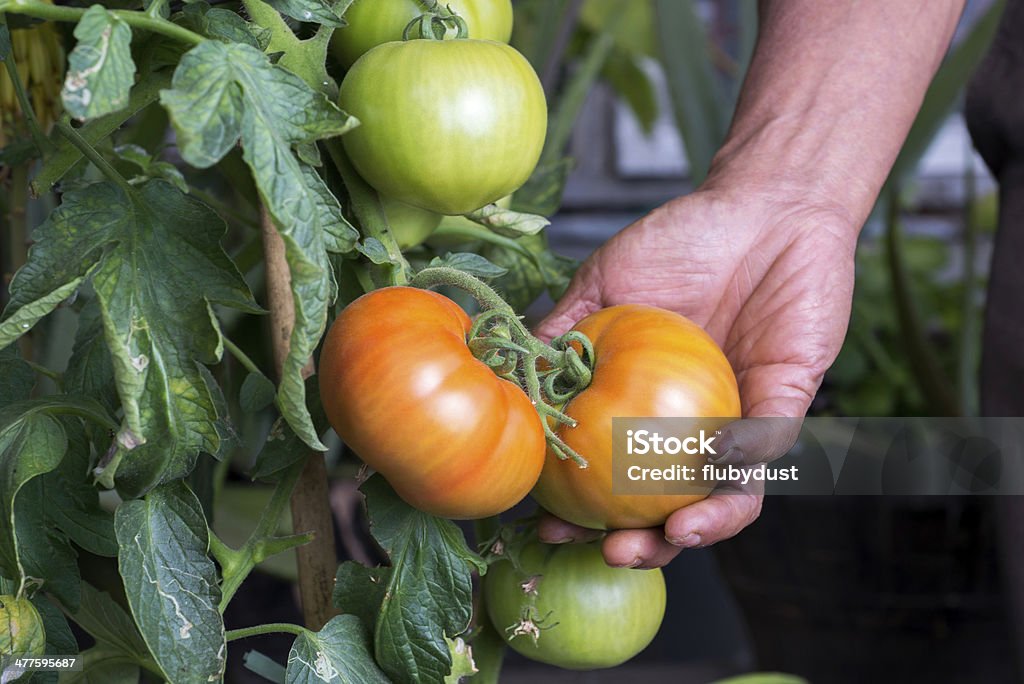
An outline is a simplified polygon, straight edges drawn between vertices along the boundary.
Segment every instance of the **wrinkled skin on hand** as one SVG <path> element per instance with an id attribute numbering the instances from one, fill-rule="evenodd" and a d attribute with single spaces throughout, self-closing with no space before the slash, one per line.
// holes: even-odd
<path id="1" fill-rule="evenodd" d="M 841 346 L 848 325 L 852 298 L 857 226 L 829 207 L 782 201 L 762 193 L 701 190 L 666 204 L 621 231 L 587 260 L 552 313 L 537 328 L 544 339 L 561 334 L 586 315 L 606 306 L 630 303 L 649 304 L 681 313 L 705 328 L 725 352 L 737 375 L 744 417 L 803 416 Z M 706 546 L 733 536 L 756 519 L 761 509 L 761 488 L 753 483 L 744 491 L 720 491 L 671 515 L 663 528 L 609 532 L 602 545 L 606 561 L 614 566 L 653 567 L 665 565 L 683 549 Z M 742 420 L 721 442 L 732 441 L 745 463 L 777 459 L 792 446 L 796 433 L 767 435 L 742 430 Z M 548 515 L 541 520 L 540 537 L 547 542 L 582 541 L 600 535 Z"/>

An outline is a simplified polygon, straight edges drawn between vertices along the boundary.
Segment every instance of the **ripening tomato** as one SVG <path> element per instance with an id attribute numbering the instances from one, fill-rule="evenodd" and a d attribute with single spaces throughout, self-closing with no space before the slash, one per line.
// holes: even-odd
<path id="1" fill-rule="evenodd" d="M 585 670 L 617 666 L 635 656 L 650 643 L 659 630 L 665 612 L 666 592 L 664 578 L 660 569 L 644 570 L 608 567 L 603 558 L 600 543 L 549 545 L 536 542 L 526 545 L 520 556 L 522 572 L 516 570 L 510 561 L 500 561 L 492 565 L 483 579 L 485 605 L 493 626 L 513 649 L 531 659 L 569 669 Z M 539 624 L 524 624 L 524 620 L 539 620 Z"/>
<path id="2" fill-rule="evenodd" d="M 391 231 L 401 249 L 407 249 L 419 245 L 435 231 L 444 217 L 438 214 L 382 196 L 380 200 Z"/>
<path id="3" fill-rule="evenodd" d="M 543 89 L 529 62 L 512 47 L 494 42 L 474 40 L 414 40 L 382 44 L 361 57 L 347 74 L 338 92 L 341 107 L 360 121 L 360 125 L 342 137 L 346 151 L 362 177 L 382 195 L 444 215 L 466 214 L 513 192 L 525 182 L 535 168 L 546 136 L 547 112 Z"/>
<path id="4" fill-rule="evenodd" d="M 368 465 L 379 471 L 405 501 L 420 510 L 443 517 L 469 519 L 499 514 L 519 502 L 535 483 L 544 462 L 545 442 L 542 424 L 527 395 L 515 385 L 499 377 L 472 355 L 465 340 L 471 321 L 458 305 L 438 293 L 407 287 L 389 287 L 365 294 L 343 310 L 328 332 L 320 358 L 319 383 L 325 413 L 337 433 Z"/>
<path id="5" fill-rule="evenodd" d="M 402 40 L 404 30 L 409 23 L 424 12 L 424 6 L 417 0 L 355 0 L 343 14 L 347 25 L 336 30 L 331 39 L 331 51 L 344 68 L 349 68 L 358 58 L 371 49 L 386 42 Z M 450 8 L 467 23 L 468 38 L 508 43 L 511 36 L 513 21 L 512 0 L 442 0 L 442 4 Z"/>
<path id="6" fill-rule="evenodd" d="M 656 417 L 715 418 L 700 426 L 711 432 L 740 415 L 741 407 L 736 378 L 726 357 L 714 341 L 700 327 L 679 314 L 649 306 L 625 305 L 605 308 L 583 319 L 574 328 L 588 336 L 594 347 L 595 365 L 591 384 L 564 407 L 564 412 L 578 422 L 577 428 L 559 427 L 558 434 L 590 464 L 583 470 L 570 460 L 562 461 L 550 453 L 532 496 L 548 511 L 574 524 L 597 529 L 641 528 L 661 525 L 673 511 L 704 498 L 708 494 L 612 495 L 612 417 Z M 700 455 L 679 457 L 679 464 L 700 466 L 705 462 Z"/>

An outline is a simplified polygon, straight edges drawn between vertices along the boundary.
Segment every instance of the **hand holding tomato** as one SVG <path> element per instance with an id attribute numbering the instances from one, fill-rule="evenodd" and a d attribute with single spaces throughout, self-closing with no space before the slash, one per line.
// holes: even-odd
<path id="1" fill-rule="evenodd" d="M 852 293 L 856 231 L 849 221 L 810 201 L 787 202 L 762 191 L 739 192 L 718 187 L 672 201 L 622 231 L 588 259 L 551 315 L 538 327 L 541 338 L 560 334 L 580 319 L 601 308 L 626 303 L 645 303 L 680 313 L 702 326 L 725 352 L 737 376 L 743 417 L 804 416 L 825 372 L 838 354 L 848 324 Z M 653 567 L 667 564 L 683 548 L 706 546 L 734 535 L 759 516 L 762 492 L 752 486 L 745 491 L 712 494 L 709 498 L 675 511 L 662 528 L 614 531 L 606 536 L 602 549 L 609 565 Z M 722 457 L 735 461 L 758 462 L 777 457 L 789 449 L 794 435 L 761 435 L 745 430 L 733 430 L 733 452 Z M 540 534 L 545 541 L 580 541 L 595 536 L 593 532 L 551 517 L 541 521 Z"/>

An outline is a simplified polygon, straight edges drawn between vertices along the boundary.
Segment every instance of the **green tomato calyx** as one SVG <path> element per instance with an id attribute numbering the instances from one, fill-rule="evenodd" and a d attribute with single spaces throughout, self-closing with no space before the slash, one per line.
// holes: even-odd
<path id="1" fill-rule="evenodd" d="M 425 8 L 424 13 L 411 21 L 405 28 L 403 32 L 403 40 L 425 39 L 436 40 L 465 39 L 469 37 L 468 27 L 464 19 L 452 10 L 449 6 L 443 5 L 436 0 L 420 0 L 420 4 Z"/>

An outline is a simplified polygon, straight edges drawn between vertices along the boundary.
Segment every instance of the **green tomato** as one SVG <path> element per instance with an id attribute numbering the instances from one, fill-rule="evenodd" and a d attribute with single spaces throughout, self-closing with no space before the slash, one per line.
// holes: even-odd
<path id="1" fill-rule="evenodd" d="M 416 0 L 355 0 L 345 13 L 344 18 L 349 25 L 335 30 L 331 42 L 332 53 L 345 68 L 349 68 L 360 56 L 382 43 L 402 40 L 404 28 L 424 11 L 422 4 Z M 470 38 L 508 43 L 511 36 L 513 21 L 512 0 L 442 0 L 442 4 L 447 6 L 466 21 Z"/>
<path id="2" fill-rule="evenodd" d="M 546 134 L 547 112 L 543 89 L 529 62 L 513 48 L 496 42 L 472 40 L 415 40 L 382 44 L 364 55 L 347 74 L 338 93 L 341 107 L 360 121 L 360 125 L 341 138 L 348 154 L 361 176 L 382 194 L 436 213 L 451 215 L 468 213 L 514 192 L 529 178 L 540 156 Z"/>
<path id="3" fill-rule="evenodd" d="M 659 630 L 665 610 L 666 594 L 664 579 L 661 570 L 639 570 L 609 567 L 603 560 L 600 543 L 549 545 L 533 542 L 525 547 L 521 555 L 522 573 L 505 560 L 491 566 L 484 578 L 485 605 L 493 625 L 513 649 L 531 659 L 569 669 L 585 670 L 617 666 L 635 656 L 649 644 Z"/>
<path id="4" fill-rule="evenodd" d="M 392 234 L 397 241 L 400 248 L 407 249 L 419 245 L 431 235 L 439 225 L 443 217 L 439 214 L 422 209 L 381 195 L 380 200 Z"/>

